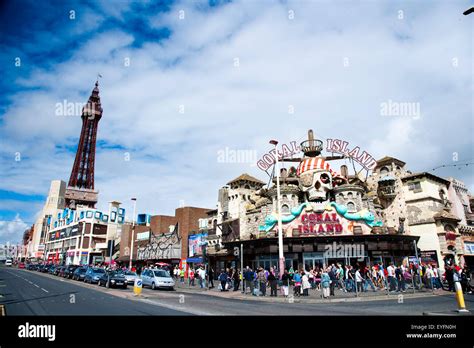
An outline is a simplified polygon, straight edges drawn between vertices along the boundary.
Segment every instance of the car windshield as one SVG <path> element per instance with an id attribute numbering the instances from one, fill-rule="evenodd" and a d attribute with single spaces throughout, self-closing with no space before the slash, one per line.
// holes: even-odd
<path id="1" fill-rule="evenodd" d="M 154 271 L 155 276 L 158 277 L 164 277 L 169 278 L 170 276 L 168 272 L 163 270 L 157 270 L 159 271 Z"/>
<path id="2" fill-rule="evenodd" d="M 85 268 L 81 268 L 77 271 L 80 273 L 85 273 L 86 271 L 86 269 Z"/>
<path id="3" fill-rule="evenodd" d="M 103 269 L 93 269 L 94 274 L 95 273 L 99 273 L 101 274 L 105 273 L 105 270 Z"/>
<path id="4" fill-rule="evenodd" d="M 136 276 L 137 274 L 135 272 L 127 271 L 123 274 L 131 276 Z"/>
<path id="5" fill-rule="evenodd" d="M 110 272 L 110 276 L 121 277 L 123 277 L 123 273 L 119 272 L 118 272 L 112 271 L 114 272 Z"/>

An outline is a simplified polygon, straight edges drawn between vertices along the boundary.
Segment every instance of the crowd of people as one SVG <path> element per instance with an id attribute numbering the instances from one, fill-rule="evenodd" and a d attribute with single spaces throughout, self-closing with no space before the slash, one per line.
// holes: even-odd
<path id="1" fill-rule="evenodd" d="M 281 277 L 276 266 L 265 269 L 259 266 L 254 270 L 248 266 L 242 272 L 237 268 L 226 268 L 216 274 L 211 266 L 207 271 L 204 265 L 191 266 L 186 270 L 177 266 L 169 266 L 165 268 L 175 280 L 184 286 L 206 288 L 214 288 L 214 280 L 218 280 L 218 290 L 223 291 L 239 291 L 242 285 L 242 293 L 249 293 L 255 296 L 267 296 L 276 297 L 279 293 L 287 298 L 291 292 L 294 296 L 309 296 L 309 290 L 316 290 L 322 298 L 329 298 L 336 295 L 336 290 L 344 292 L 358 293 L 384 291 L 398 293 L 402 293 L 410 289 L 443 289 L 449 291 L 455 291 L 454 282 L 459 281 L 464 293 L 472 293 L 471 274 L 467 266 L 463 268 L 456 265 L 446 265 L 443 276 L 438 266 L 431 264 L 418 264 L 403 262 L 398 265 L 390 262 L 387 267 L 378 263 L 371 265 L 344 265 L 338 262 L 325 267 L 321 264 L 312 268 L 285 269 Z M 132 271 L 136 271 L 139 275 L 145 269 L 133 267 Z M 154 264 L 145 268 L 156 267 Z M 104 264 L 103 268 L 110 267 Z M 114 268 L 119 266 L 113 264 Z"/>
<path id="2" fill-rule="evenodd" d="M 308 269 L 302 268 L 296 271 L 292 268 L 286 269 L 280 277 L 276 266 L 266 269 L 259 267 L 254 270 L 248 266 L 241 272 L 238 268 L 222 269 L 218 276 L 219 286 L 219 291 L 238 291 L 241 283 L 244 293 L 249 293 L 255 296 L 267 296 L 268 289 L 272 297 L 278 296 L 278 287 L 282 296 L 288 297 L 291 289 L 294 296 L 309 296 L 309 290 L 315 290 L 320 292 L 322 298 L 329 298 L 335 295 L 336 291 L 357 293 L 384 291 L 395 293 L 402 293 L 410 289 L 442 289 L 454 292 L 454 281 L 459 280 L 465 293 L 472 293 L 472 288 L 470 284 L 470 273 L 467 267 L 461 268 L 457 266 L 447 267 L 443 278 L 439 268 L 431 264 L 408 264 L 402 263 L 398 265 L 391 263 L 385 268 L 382 264 L 364 265 L 344 265 L 337 263 L 325 267 L 321 265 Z"/>

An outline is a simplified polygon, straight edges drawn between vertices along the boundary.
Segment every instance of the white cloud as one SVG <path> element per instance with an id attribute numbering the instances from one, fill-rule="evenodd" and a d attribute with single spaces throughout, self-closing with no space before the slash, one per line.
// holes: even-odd
<path id="1" fill-rule="evenodd" d="M 21 219 L 18 213 L 12 221 L 0 221 L 0 244 L 3 244 L 7 242 L 15 243 L 20 242 L 23 236 L 24 231 L 28 228 L 28 225 Z"/>

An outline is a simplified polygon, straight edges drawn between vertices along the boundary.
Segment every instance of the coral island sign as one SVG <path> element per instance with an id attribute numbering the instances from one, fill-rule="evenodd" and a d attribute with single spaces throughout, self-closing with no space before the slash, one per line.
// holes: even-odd
<path id="1" fill-rule="evenodd" d="M 338 139 L 326 139 L 326 151 L 328 152 L 340 154 L 352 159 L 367 170 L 373 170 L 376 166 L 377 162 L 373 156 L 364 150 L 361 150 L 359 146 L 351 147 L 347 141 Z M 292 141 L 281 145 L 281 150 L 278 150 L 278 156 L 279 160 L 286 158 L 290 158 L 301 151 L 301 147 L 296 141 Z M 275 162 L 275 149 L 272 149 L 261 157 L 257 162 L 257 167 L 264 171 L 268 170 Z"/>
<path id="2" fill-rule="evenodd" d="M 359 152 L 361 151 L 359 146 L 356 146 L 350 150 L 349 143 L 346 141 L 338 139 L 327 139 L 327 144 L 326 151 L 328 152 L 341 154 L 352 159 L 363 167 L 368 170 L 373 170 L 376 166 L 377 162 L 374 157 L 365 151 Z"/>

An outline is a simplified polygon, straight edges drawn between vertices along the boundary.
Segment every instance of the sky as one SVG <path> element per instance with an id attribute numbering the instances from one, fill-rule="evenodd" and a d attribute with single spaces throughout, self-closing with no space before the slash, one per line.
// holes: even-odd
<path id="1" fill-rule="evenodd" d="M 110 200 L 119 200 L 130 216 L 132 196 L 137 198 L 137 213 L 172 214 L 179 205 L 216 208 L 218 189 L 243 172 L 268 182 L 268 176 L 254 164 L 271 149 L 270 138 L 284 143 L 305 141 L 310 127 L 318 139 L 339 138 L 358 146 L 378 159 L 386 155 L 402 159 L 411 172 L 429 171 L 438 176 L 459 178 L 474 192 L 473 166 L 461 165 L 474 162 L 473 121 L 473 15 L 463 17 L 462 12 L 471 6 L 470 1 L 255 1 L 43 1 L 9 0 L 0 3 L 0 226 L 0 243 L 20 240 L 24 231 L 38 216 L 53 179 L 68 181 L 80 132 L 80 111 L 71 115 L 58 112 L 58 106 L 67 103 L 81 107 L 87 101 L 98 75 L 103 116 L 99 124 L 94 186 L 99 192 L 98 208 L 106 210 Z M 403 113 L 396 113 L 396 106 L 412 106 Z M 384 105 L 394 106 L 388 114 L 382 111 Z"/>

